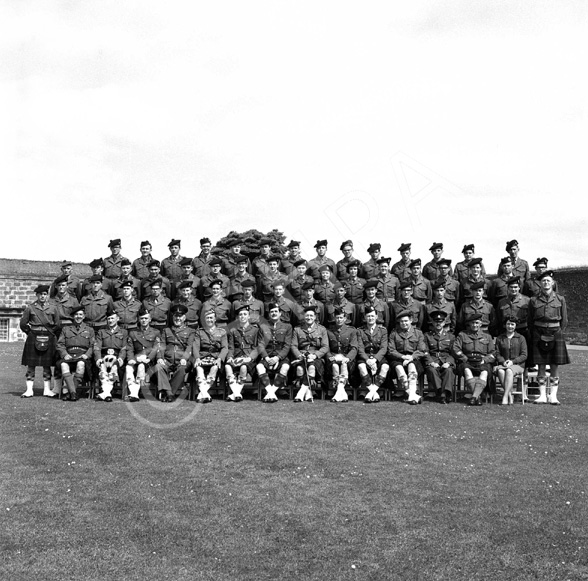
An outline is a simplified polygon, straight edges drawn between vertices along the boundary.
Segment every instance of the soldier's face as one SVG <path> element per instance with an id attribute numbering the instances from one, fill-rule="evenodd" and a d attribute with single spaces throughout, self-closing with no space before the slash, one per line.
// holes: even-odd
<path id="1" fill-rule="evenodd" d="M 370 252 L 370 255 L 373 260 L 377 260 L 380 256 L 381 252 L 380 249 L 376 249 L 378 250 L 372 250 L 374 251 Z"/>
<path id="2" fill-rule="evenodd" d="M 174 257 L 178 255 L 180 250 L 180 246 L 178 245 L 173 245 L 169 247 L 169 248 L 171 256 L 175 256 Z"/>
<path id="3" fill-rule="evenodd" d="M 243 309 L 239 312 L 238 316 L 240 324 L 246 324 L 249 320 L 250 314 L 249 310 L 245 309 Z"/>
<path id="4" fill-rule="evenodd" d="M 308 288 L 303 291 L 305 298 L 308 300 L 312 299 L 314 296 L 314 288 Z"/>
<path id="5" fill-rule="evenodd" d="M 449 271 L 449 267 L 447 265 L 443 265 L 441 266 L 440 267 L 440 273 L 442 277 L 446 277 L 448 275 Z"/>
<path id="6" fill-rule="evenodd" d="M 331 271 L 328 269 L 324 269 L 326 270 L 321 271 L 321 278 L 323 281 L 327 281 L 330 280 L 331 275 Z"/>
<path id="7" fill-rule="evenodd" d="M 121 251 L 121 245 L 111 246 L 111 252 L 112 256 L 117 256 L 119 255 Z"/>
<path id="8" fill-rule="evenodd" d="M 348 269 L 348 273 L 350 277 L 354 278 L 357 277 L 358 273 L 358 268 L 357 266 L 353 266 Z"/>
<path id="9" fill-rule="evenodd" d="M 368 287 L 365 291 L 366 295 L 368 299 L 374 299 L 376 296 L 377 290 L 376 288 L 372 286 L 373 287 Z"/>
<path id="10" fill-rule="evenodd" d="M 72 270 L 72 266 L 70 265 L 65 265 L 61 267 L 62 271 L 63 274 L 68 276 L 71 274 Z"/>
<path id="11" fill-rule="evenodd" d="M 468 261 L 473 258 L 474 254 L 473 250 L 468 250 L 470 249 L 463 251 L 464 258 L 467 262 Z"/>
<path id="12" fill-rule="evenodd" d="M 443 250 L 442 248 L 436 248 L 432 251 L 433 257 L 436 261 L 437 260 L 442 256 Z"/>
<path id="13" fill-rule="evenodd" d="M 141 315 L 138 320 L 139 320 L 139 324 L 144 328 L 148 326 L 151 320 L 151 318 L 149 314 L 144 314 L 146 315 Z"/>
<path id="14" fill-rule="evenodd" d="M 101 266 L 97 266 L 92 268 L 93 275 L 102 275 L 103 269 L 103 267 Z"/>
<path id="15" fill-rule="evenodd" d="M 233 254 L 239 255 L 241 251 L 241 245 L 239 244 L 232 246 L 232 250 Z"/>
<path id="16" fill-rule="evenodd" d="M 84 319 L 85 315 L 84 311 L 80 310 L 81 311 L 78 311 L 73 315 L 74 321 L 77 325 L 81 324 Z"/>
<path id="17" fill-rule="evenodd" d="M 183 272 L 185 276 L 189 276 L 192 272 L 192 265 L 190 264 L 188 265 L 183 265 L 182 268 Z"/>
<path id="18" fill-rule="evenodd" d="M 273 260 L 271 261 L 269 261 L 268 264 L 270 271 L 275 272 L 277 271 L 278 266 L 278 262 L 277 262 Z"/>
<path id="19" fill-rule="evenodd" d="M 192 288 L 190 287 L 185 287 L 181 289 L 181 295 L 184 300 L 188 300 L 191 297 L 192 293 Z"/>
<path id="20" fill-rule="evenodd" d="M 478 320 L 471 321 L 468 323 L 470 330 L 474 332 L 478 332 L 481 328 L 482 323 L 480 319 L 476 319 Z"/>
<path id="21" fill-rule="evenodd" d="M 37 295 L 37 300 L 42 304 L 44 304 L 48 299 L 48 292 L 44 291 L 45 292 L 36 293 Z"/>
<path id="22" fill-rule="evenodd" d="M 373 326 L 376 322 L 377 318 L 377 314 L 373 311 L 366 313 L 365 317 L 366 321 L 369 326 Z"/>
<path id="23" fill-rule="evenodd" d="M 261 254 L 265 256 L 268 256 L 270 253 L 270 245 L 265 244 L 261 246 Z"/>
<path id="24" fill-rule="evenodd" d="M 470 268 L 470 272 L 471 274 L 474 278 L 478 278 L 480 276 L 481 272 L 481 268 L 480 264 L 476 264 Z"/>
<path id="25" fill-rule="evenodd" d="M 415 265 L 410 269 L 411 271 L 412 276 L 416 278 L 417 277 L 420 275 L 421 271 L 421 266 L 419 265 Z"/>
<path id="26" fill-rule="evenodd" d="M 345 322 L 345 314 L 337 314 L 335 317 L 335 322 L 337 326 L 337 327 L 341 327 Z"/>
<path id="27" fill-rule="evenodd" d="M 93 281 L 92 284 L 92 289 L 94 293 L 96 293 L 101 290 L 102 286 L 102 282 L 100 281 Z"/>
<path id="28" fill-rule="evenodd" d="M 299 256 L 300 252 L 300 247 L 298 246 L 292 246 L 290 249 L 290 255 L 291 257 L 295 257 Z"/>
<path id="29" fill-rule="evenodd" d="M 220 274 L 221 266 L 222 265 L 216 264 L 210 267 L 213 275 L 218 275 Z"/>
<path id="30" fill-rule="evenodd" d="M 298 275 L 302 277 L 305 276 L 305 275 L 307 271 L 307 266 L 304 264 L 302 264 L 297 267 L 297 271 Z"/>
<path id="31" fill-rule="evenodd" d="M 482 288 L 478 288 L 473 291 L 473 296 L 476 301 L 481 301 L 483 297 L 484 291 L 484 289 Z"/>
<path id="32" fill-rule="evenodd" d="M 435 329 L 439 332 L 443 330 L 444 326 L 444 322 L 443 320 L 439 321 L 437 319 L 434 323 L 434 325 Z"/>
<path id="33" fill-rule="evenodd" d="M 433 291 L 434 293 L 435 298 L 440 299 L 444 298 L 445 292 L 445 287 L 440 287 L 438 288 L 437 288 Z"/>
<path id="34" fill-rule="evenodd" d="M 201 245 L 201 252 L 205 255 L 206 255 L 210 254 L 211 250 L 212 247 L 210 243 L 204 243 L 202 244 Z"/>
<path id="35" fill-rule="evenodd" d="M 185 322 L 186 316 L 186 315 L 180 312 L 175 312 L 173 315 L 173 321 L 174 325 L 179 326 L 180 326 Z"/>
<path id="36" fill-rule="evenodd" d="M 507 333 L 512 333 L 515 331 L 516 327 L 516 323 L 513 321 L 509 321 L 506 321 L 505 326 Z"/>
<path id="37" fill-rule="evenodd" d="M 401 297 L 406 300 L 407 299 L 412 296 L 412 289 L 410 286 L 402 289 L 401 290 Z"/>
<path id="38" fill-rule="evenodd" d="M 151 288 L 152 289 L 152 293 L 157 299 L 161 294 L 161 286 L 157 285 L 153 285 Z"/>
<path id="39" fill-rule="evenodd" d="M 342 248 L 342 252 L 343 252 L 345 258 L 348 258 L 352 256 L 353 252 L 353 247 L 349 245 L 347 245 Z"/>
<path id="40" fill-rule="evenodd" d="M 284 292 L 284 288 L 283 285 L 279 285 L 279 284 L 273 287 L 274 292 L 274 296 L 279 297 L 283 296 Z"/>
<path id="41" fill-rule="evenodd" d="M 411 320 L 409 317 L 405 316 L 399 319 L 398 324 L 401 330 L 406 331 L 410 329 L 411 327 Z"/>
<path id="42" fill-rule="evenodd" d="M 512 258 L 516 258 L 518 256 L 519 250 L 519 246 L 517 245 L 513 245 L 508 252 Z"/>
<path id="43" fill-rule="evenodd" d="M 243 292 L 244 298 L 245 300 L 249 300 L 253 295 L 253 287 L 243 287 Z"/>
<path id="44" fill-rule="evenodd" d="M 66 293 L 67 289 L 67 284 L 66 282 L 62 282 L 57 285 L 57 290 L 58 294 L 63 295 Z"/>
<path id="45" fill-rule="evenodd" d="M 545 264 L 538 264 L 536 267 L 536 273 L 539 275 L 543 273 L 547 268 L 547 265 Z"/>
<path id="46" fill-rule="evenodd" d="M 343 287 L 338 287 L 335 292 L 338 299 L 340 300 L 344 298 L 346 294 L 346 289 Z"/>
<path id="47" fill-rule="evenodd" d="M 513 264 L 510 262 L 506 262 L 502 265 L 503 273 L 507 275 L 508 275 L 512 274 L 513 268 Z"/>
<path id="48" fill-rule="evenodd" d="M 247 265 L 246 261 L 242 261 L 237 264 L 237 268 L 238 272 L 242 274 L 246 272 L 247 266 Z"/>
<path id="49" fill-rule="evenodd" d="M 133 290 L 133 288 L 129 286 L 126 286 L 122 287 L 123 298 L 128 299 L 132 296 Z"/>
<path id="50" fill-rule="evenodd" d="M 211 287 L 211 289 L 213 297 L 218 297 L 221 293 L 221 286 L 218 284 L 216 284 Z"/>
<path id="51" fill-rule="evenodd" d="M 149 256 L 151 252 L 152 249 L 150 245 L 145 245 L 140 247 L 140 251 L 142 256 L 145 257 Z"/>
<path id="52" fill-rule="evenodd" d="M 205 316 L 205 322 L 208 327 L 210 327 L 214 326 L 216 320 L 216 316 L 214 312 L 215 311 L 209 311 Z"/>
<path id="53" fill-rule="evenodd" d="M 307 325 L 311 325 L 315 322 L 316 318 L 316 315 L 314 311 L 306 311 L 304 316 L 305 322 Z"/>
<path id="54" fill-rule="evenodd" d="M 108 316 L 106 320 L 107 320 L 107 325 L 112 328 L 116 326 L 118 322 L 119 318 L 117 314 L 113 314 L 109 316 Z"/>
<path id="55" fill-rule="evenodd" d="M 317 255 L 321 257 L 325 256 L 327 250 L 327 246 L 323 245 L 317 247 Z"/>
<path id="56" fill-rule="evenodd" d="M 271 321 L 275 322 L 279 320 L 280 318 L 280 309 L 278 308 L 272 308 L 269 312 L 269 317 Z"/>
<path id="57" fill-rule="evenodd" d="M 513 297 L 519 294 L 520 290 L 520 288 L 519 284 L 511 284 L 509 285 L 508 286 L 508 292 L 511 297 Z"/>
<path id="58" fill-rule="evenodd" d="M 554 283 L 553 279 L 549 276 L 546 276 L 541 279 L 540 283 L 543 290 L 548 291 L 552 289 Z"/>
<path id="59" fill-rule="evenodd" d="M 400 252 L 402 260 L 407 261 L 410 257 L 411 254 L 411 250 L 409 248 L 408 250 L 404 250 Z"/>
<path id="60" fill-rule="evenodd" d="M 125 276 L 126 276 L 130 275 L 132 267 L 130 266 L 132 265 L 125 265 L 121 267 L 122 274 Z"/>
<path id="61" fill-rule="evenodd" d="M 156 278 L 159 274 L 160 272 L 160 268 L 156 266 L 152 266 L 150 267 L 149 268 L 150 275 L 152 278 Z"/>
<path id="62" fill-rule="evenodd" d="M 379 264 L 379 270 L 380 274 L 384 276 L 388 274 L 389 268 L 389 266 L 387 262 L 384 262 Z"/>

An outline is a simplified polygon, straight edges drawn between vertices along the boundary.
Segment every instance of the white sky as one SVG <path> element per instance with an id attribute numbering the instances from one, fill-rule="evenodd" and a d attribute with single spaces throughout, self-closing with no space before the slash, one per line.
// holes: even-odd
<path id="1" fill-rule="evenodd" d="M 108 239 L 122 237 L 124 255 L 136 259 L 140 240 L 151 239 L 156 257 L 164 258 L 170 238 L 182 238 L 182 253 L 191 257 L 199 252 L 198 238 L 207 235 L 214 241 L 233 230 L 277 228 L 303 242 L 304 255 L 311 256 L 316 239 L 328 238 L 331 258 L 340 259 L 339 242 L 352 237 L 361 259 L 370 242 L 381 241 L 384 254 L 397 260 L 399 243 L 413 241 L 413 256 L 428 260 L 432 241 L 445 242 L 445 255 L 458 261 L 463 244 L 472 242 L 492 273 L 508 239 L 518 238 L 523 259 L 547 255 L 552 266 L 587 264 L 588 75 L 588 7 L 582 0 L 369 2 L 270 1 L 220 2 L 140 0 L 134 1 L 1 0 L 0 7 L 0 187 L 4 220 L 0 233 L 1 257 L 88 261 L 108 254 Z"/>

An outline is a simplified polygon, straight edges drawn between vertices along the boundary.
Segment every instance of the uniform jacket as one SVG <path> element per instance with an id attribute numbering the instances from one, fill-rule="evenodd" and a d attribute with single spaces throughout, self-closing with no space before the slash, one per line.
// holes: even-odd
<path id="1" fill-rule="evenodd" d="M 564 297 L 552 291 L 548 296 L 541 294 L 530 299 L 529 310 L 529 326 L 540 326 L 550 323 L 559 323 L 562 331 L 565 331 L 568 324 L 567 305 Z"/>
<path id="2" fill-rule="evenodd" d="M 193 343 L 195 339 L 195 331 L 183 324 L 180 328 L 175 326 L 163 329 L 161 333 L 161 342 L 160 351 L 166 361 L 172 365 L 178 363 L 182 359 L 188 360 L 192 352 Z"/>
<path id="3" fill-rule="evenodd" d="M 425 264 L 422 270 L 422 275 L 430 281 L 432 282 L 437 280 L 440 276 L 440 269 L 435 258 L 429 262 Z M 450 276 L 453 274 L 453 270 L 450 266 L 448 275 Z"/>
<path id="4" fill-rule="evenodd" d="M 328 328 L 333 328 L 335 325 L 335 310 L 337 307 L 343 309 L 346 316 L 345 321 L 345 325 L 355 327 L 357 320 L 357 306 L 345 298 L 340 301 L 335 300 L 333 303 L 327 305 L 325 308 L 325 317 Z"/>
<path id="5" fill-rule="evenodd" d="M 412 325 L 418 328 L 422 328 L 424 323 L 425 315 L 426 310 L 424 304 L 411 297 L 406 301 L 399 300 L 390 304 L 392 324 L 394 324 L 398 315 L 404 310 L 409 310 L 412 314 Z"/>
<path id="6" fill-rule="evenodd" d="M 127 351 L 127 356 L 128 360 L 135 360 L 138 355 L 146 355 L 151 362 L 155 361 L 160 355 L 161 335 L 159 330 L 149 327 L 144 330 L 140 328 L 130 330 L 128 334 Z"/>
<path id="7" fill-rule="evenodd" d="M 79 326 L 75 324 L 64 327 L 57 342 L 57 350 L 62 360 L 68 354 L 76 356 L 86 355 L 89 359 L 92 355 L 95 338 L 94 330 L 83 322 Z"/>
<path id="8" fill-rule="evenodd" d="M 443 298 L 442 300 L 436 302 L 432 301 L 425 305 L 426 313 L 426 328 L 432 332 L 433 328 L 433 323 L 430 319 L 430 313 L 434 311 L 441 310 L 447 314 L 444 324 L 446 329 L 453 333 L 455 330 L 457 319 L 455 304 Z"/>
<path id="9" fill-rule="evenodd" d="M 59 313 L 60 319 L 62 325 L 68 325 L 73 323 L 73 319 L 70 313 L 73 308 L 79 305 L 78 301 L 75 297 L 68 293 L 63 296 L 55 295 L 53 301 L 56 306 Z"/>
<path id="10" fill-rule="evenodd" d="M 113 306 L 113 301 L 111 296 L 106 294 L 103 290 L 99 290 L 97 294 L 95 295 L 91 293 L 83 297 L 80 304 L 84 307 L 85 313 L 85 320 L 86 324 L 96 326 L 106 326 L 106 314 L 109 307 Z"/>
<path id="11" fill-rule="evenodd" d="M 343 283 L 343 285 L 346 291 L 346 296 L 348 300 L 355 304 L 361 304 L 363 301 L 365 279 L 357 277 L 353 280 L 348 276 Z"/>
<path id="12" fill-rule="evenodd" d="M 388 356 L 391 361 L 401 361 L 403 355 L 412 355 L 414 359 L 419 359 L 425 357 L 427 350 L 423 332 L 414 327 L 407 331 L 403 331 L 399 329 L 394 329 L 390 334 L 388 342 Z"/>
<path id="13" fill-rule="evenodd" d="M 415 279 L 411 277 L 412 289 L 412 295 L 414 299 L 419 301 L 423 303 L 432 299 L 432 293 L 431 284 L 429 280 L 425 278 L 421 275 L 420 275 Z"/>
<path id="14" fill-rule="evenodd" d="M 377 317 L 376 323 L 385 327 L 388 328 L 390 320 L 390 311 L 387 303 L 382 300 L 375 298 L 374 300 L 366 299 L 362 304 L 357 307 L 358 320 L 357 321 L 358 326 L 362 326 L 365 325 L 365 309 L 368 305 L 374 307 Z"/>
<path id="15" fill-rule="evenodd" d="M 151 324 L 159 326 L 168 324 L 168 316 L 171 306 L 171 302 L 169 298 L 160 295 L 157 299 L 153 296 L 151 296 L 143 301 L 143 305 L 151 316 Z"/>
<path id="16" fill-rule="evenodd" d="M 367 325 L 357 329 L 358 349 L 358 360 L 365 362 L 372 356 L 376 359 L 378 363 L 382 362 L 387 352 L 388 346 L 388 333 L 386 327 L 377 323 L 371 332 Z"/>
<path id="17" fill-rule="evenodd" d="M 392 274 L 398 278 L 400 282 L 401 282 L 411 277 L 411 272 L 409 266 L 410 262 L 410 258 L 407 262 L 401 260 L 392 265 L 390 270 Z"/>
<path id="18" fill-rule="evenodd" d="M 192 262 L 194 273 L 197 277 L 202 278 L 207 275 L 211 272 L 211 266 L 210 268 L 209 263 L 215 256 L 211 253 L 206 256 L 201 252 L 200 255 L 194 258 Z"/>
<path id="19" fill-rule="evenodd" d="M 228 329 L 228 358 L 244 357 L 248 357 L 255 361 L 258 356 L 258 351 L 257 347 L 258 341 L 259 327 L 249 323 L 246 327 L 236 326 Z"/>
<path id="20" fill-rule="evenodd" d="M 455 365 L 455 360 L 453 354 L 455 336 L 450 332 L 444 329 L 439 333 L 434 330 L 424 335 L 425 341 L 425 345 L 427 353 L 425 357 L 425 364 L 428 365 L 435 363 L 441 365 L 445 363 L 450 363 L 453 368 Z"/>
<path id="21" fill-rule="evenodd" d="M 114 302 L 114 309 L 119 317 L 119 325 L 123 326 L 124 328 L 129 329 L 137 327 L 138 314 L 141 307 L 141 302 L 135 298 L 131 298 L 131 300 L 127 301 L 123 299 Z"/>
<path id="22" fill-rule="evenodd" d="M 294 329 L 292 342 L 291 351 L 295 359 L 301 359 L 304 352 L 309 352 L 315 354 L 317 358 L 322 359 L 327 353 L 329 349 L 329 343 L 326 328 L 316 322 L 311 326 L 303 325 Z"/>
<path id="23" fill-rule="evenodd" d="M 484 363 L 493 363 L 495 360 L 495 346 L 494 341 L 490 335 L 480 330 L 476 332 L 463 331 L 458 334 L 454 343 L 454 356 L 462 362 L 466 362 L 477 355 L 482 355 L 484 358 Z"/>
<path id="24" fill-rule="evenodd" d="M 31 330 L 36 331 L 48 331 L 54 334 L 58 333 L 61 327 L 61 322 L 58 308 L 53 300 L 47 300 L 43 307 L 39 301 L 35 301 L 26 307 L 20 321 L 20 328 L 24 333 L 28 334 Z"/>
<path id="25" fill-rule="evenodd" d="M 528 315 L 530 300 L 529 298 L 519 293 L 514 300 L 508 297 L 504 298 L 500 301 L 496 312 L 497 316 L 497 329 L 504 329 L 504 322 L 507 316 L 514 315 L 519 319 L 519 323 L 517 323 L 517 330 L 519 331 L 528 327 Z"/>
<path id="26" fill-rule="evenodd" d="M 249 300 L 239 300 L 233 301 L 231 310 L 230 319 L 232 321 L 236 319 L 236 314 L 235 314 L 240 307 L 246 304 L 250 305 L 249 306 L 249 314 L 250 312 L 249 322 L 252 324 L 258 324 L 262 319 L 264 315 L 264 304 L 258 299 L 252 296 Z"/>
<path id="27" fill-rule="evenodd" d="M 184 259 L 184 257 L 178 254 L 178 256 L 174 257 L 171 255 L 162 260 L 161 265 L 161 274 L 167 278 L 173 283 L 181 279 L 184 273 L 182 266 L 180 265 L 180 261 Z"/>
<path id="28" fill-rule="evenodd" d="M 178 304 L 182 304 L 187 307 L 188 311 L 186 314 L 186 324 L 191 327 L 193 327 L 198 324 L 200 314 L 202 308 L 202 304 L 200 300 L 192 297 L 187 300 L 181 298 L 177 298 L 173 301 L 172 306 Z M 169 323 L 172 324 L 171 315 L 171 308 L 170 311 Z"/>
<path id="29" fill-rule="evenodd" d="M 461 281 L 467 279 L 469 275 L 469 259 L 467 262 L 466 260 L 456 263 L 455 268 L 453 275 L 454 279 L 461 283 Z M 481 276 L 486 278 L 486 271 L 482 262 L 481 265 Z"/>
<path id="30" fill-rule="evenodd" d="M 212 310 L 216 313 L 216 324 L 219 326 L 226 326 L 230 320 L 231 310 L 231 303 L 226 299 L 221 296 L 217 298 L 212 297 L 203 303 L 200 316 L 200 320 L 201 326 L 204 326 L 204 316 L 207 311 Z"/>
<path id="31" fill-rule="evenodd" d="M 463 330 L 466 328 L 466 320 L 470 314 L 482 314 L 482 331 L 492 333 L 496 326 L 496 317 L 494 308 L 488 301 L 484 300 L 477 302 L 471 299 L 463 303 L 460 310 L 457 323 L 458 329 Z"/>
<path id="32" fill-rule="evenodd" d="M 136 259 L 132 262 L 132 269 L 131 274 L 137 279 L 141 280 L 148 277 L 150 273 L 147 266 L 153 259 L 150 253 L 144 260 L 143 256 Z"/>
<path id="33" fill-rule="evenodd" d="M 376 280 L 378 284 L 377 289 L 377 298 L 389 303 L 395 300 L 398 292 L 400 283 L 397 277 L 389 273 L 387 273 L 385 277 L 380 274 L 378 274 L 370 280 Z"/>
<path id="34" fill-rule="evenodd" d="M 357 330 L 344 324 L 342 327 L 332 329 L 327 331 L 329 340 L 329 351 L 328 358 L 337 354 L 344 354 L 351 362 L 354 361 L 357 355 L 359 346 L 357 336 Z"/>
<path id="35" fill-rule="evenodd" d="M 292 326 L 279 320 L 275 325 L 270 322 L 259 327 L 258 346 L 258 350 L 261 358 L 277 356 L 281 360 L 285 359 L 290 351 L 292 343 L 293 330 Z"/>
<path id="36" fill-rule="evenodd" d="M 122 269 L 121 264 L 123 260 L 128 260 L 120 254 L 115 257 L 109 256 L 103 259 L 104 267 L 104 277 L 111 279 L 118 278 L 122 273 Z"/>
<path id="37" fill-rule="evenodd" d="M 227 332 L 225 328 L 216 327 L 209 329 L 202 327 L 195 331 L 192 351 L 194 359 L 200 359 L 206 357 L 213 357 L 222 361 L 226 359 L 228 352 L 228 343 Z"/>
<path id="38" fill-rule="evenodd" d="M 94 350 L 94 356 L 95 360 L 100 359 L 107 355 L 109 350 L 113 350 L 113 354 L 124 361 L 126 358 L 126 352 L 128 340 L 128 332 L 118 326 L 113 329 L 107 328 L 103 328 L 97 331 L 95 335 Z"/>

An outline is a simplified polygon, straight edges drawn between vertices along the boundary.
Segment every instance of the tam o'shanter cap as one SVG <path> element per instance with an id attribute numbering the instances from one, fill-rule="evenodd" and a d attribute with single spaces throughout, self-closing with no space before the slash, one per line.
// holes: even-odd
<path id="1" fill-rule="evenodd" d="M 514 246 L 518 246 L 519 244 L 517 240 L 515 239 L 511 240 L 506 242 L 506 251 L 508 251 Z"/>
<path id="2" fill-rule="evenodd" d="M 104 263 L 102 258 L 98 258 L 93 260 L 88 265 L 92 268 L 96 268 L 100 266 L 103 267 Z"/>
<path id="3" fill-rule="evenodd" d="M 141 241 L 140 246 L 140 248 L 144 246 L 152 246 L 150 242 L 147 240 L 143 240 L 145 241 Z"/>
<path id="4" fill-rule="evenodd" d="M 84 306 L 80 305 L 76 305 L 78 306 L 74 306 L 70 311 L 70 315 L 72 315 L 79 311 L 85 312 Z"/>
<path id="5" fill-rule="evenodd" d="M 274 243 L 273 242 L 270 238 L 264 237 L 266 238 L 262 238 L 259 242 L 259 245 L 261 246 L 268 245 L 270 246 Z"/>
<path id="6" fill-rule="evenodd" d="M 111 317 L 109 316 L 117 315 L 117 313 L 112 304 L 109 304 L 107 308 L 106 315 L 106 317 Z"/>
<path id="7" fill-rule="evenodd" d="M 376 251 L 382 250 L 381 249 L 381 244 L 379 243 L 371 243 L 368 248 L 367 250 L 370 254 Z"/>
<path id="8" fill-rule="evenodd" d="M 49 285 L 44 284 L 40 284 L 35 288 L 34 292 L 38 294 L 38 293 L 42 293 L 49 292 Z"/>
<path id="9" fill-rule="evenodd" d="M 465 320 L 466 322 L 470 322 L 482 319 L 482 314 L 480 313 L 472 313 L 468 315 Z"/>
<path id="10" fill-rule="evenodd" d="M 307 265 L 307 261 L 304 259 L 299 259 L 293 263 L 293 266 L 296 267 L 303 265 Z"/>
<path id="11" fill-rule="evenodd" d="M 121 239 L 114 239 L 109 241 L 108 247 L 112 248 L 113 247 L 117 246 L 121 246 Z"/>
<path id="12" fill-rule="evenodd" d="M 382 263 L 390 264 L 391 260 L 391 258 L 381 257 L 376 261 L 378 265 L 379 264 L 384 264 Z"/>
<path id="13" fill-rule="evenodd" d="M 507 285 L 518 284 L 520 285 L 520 276 L 514 276 L 510 278 L 509 278 L 507 282 Z"/>
<path id="14" fill-rule="evenodd" d="M 88 278 L 88 281 L 92 283 L 95 282 L 101 282 L 103 281 L 103 277 L 102 276 L 97 274 L 98 275 L 93 275 Z"/>
<path id="15" fill-rule="evenodd" d="M 208 237 L 204 237 L 199 240 L 201 246 L 205 244 L 211 244 L 211 242 L 209 238 Z"/>
<path id="16" fill-rule="evenodd" d="M 364 308 L 364 314 L 375 313 L 376 311 L 374 307 L 370 305 L 369 305 Z"/>
<path id="17" fill-rule="evenodd" d="M 484 281 L 479 281 L 474 283 L 470 286 L 471 291 L 472 290 L 484 289 L 485 285 Z"/>
<path id="18" fill-rule="evenodd" d="M 482 258 L 474 258 L 469 262 L 467 266 L 469 268 L 476 265 L 481 265 L 482 261 Z"/>
<path id="19" fill-rule="evenodd" d="M 444 280 L 442 279 L 437 279 L 431 283 L 431 286 L 433 290 L 440 288 L 445 288 L 446 286 L 446 284 Z"/>
<path id="20" fill-rule="evenodd" d="M 346 265 L 346 269 L 348 270 L 353 267 L 359 268 L 361 266 L 361 262 L 358 260 L 352 260 Z"/>
<path id="21" fill-rule="evenodd" d="M 223 263 L 221 258 L 220 257 L 216 257 L 209 261 L 209 266 L 222 266 Z"/>
<path id="22" fill-rule="evenodd" d="M 328 241 L 325 239 L 321 240 L 317 240 L 316 244 L 315 242 L 314 248 L 317 248 L 321 246 L 328 246 Z"/>
<path id="23" fill-rule="evenodd" d="M 544 272 L 539 276 L 538 277 L 537 276 L 538 280 L 542 280 L 544 278 L 548 276 L 552 278 L 554 278 L 554 273 L 552 270 L 548 270 Z"/>
<path id="24" fill-rule="evenodd" d="M 404 280 L 399 283 L 399 289 L 412 288 L 412 283 L 409 278 Z"/>
<path id="25" fill-rule="evenodd" d="M 63 260 L 61 264 L 62 269 L 63 267 L 72 266 L 72 261 L 67 260 Z"/>
<path id="26" fill-rule="evenodd" d="M 185 305 L 181 303 L 177 303 L 173 305 L 172 306 L 170 310 L 171 310 L 172 315 L 174 314 L 178 314 L 185 315 L 188 311 L 188 307 Z"/>
<path id="27" fill-rule="evenodd" d="M 475 251 L 475 247 L 474 244 L 467 244 L 463 246 L 462 253 L 464 253 L 467 251 Z"/>
<path id="28" fill-rule="evenodd" d="M 403 310 L 396 315 L 396 319 L 397 321 L 401 318 L 405 317 L 409 317 L 412 321 L 413 314 L 410 310 L 404 309 L 406 310 Z"/>
<path id="29" fill-rule="evenodd" d="M 512 263 L 512 260 L 509 255 L 508 257 L 503 257 L 500 261 L 500 265 L 503 265 L 507 263 Z"/>
<path id="30" fill-rule="evenodd" d="M 250 311 L 250 307 L 248 304 L 244 304 L 239 306 L 235 309 L 235 313 L 237 314 L 241 312 L 241 311 L 245 311 L 249 312 Z"/>
<path id="31" fill-rule="evenodd" d="M 123 282 L 122 282 L 120 286 L 121 288 L 125 288 L 128 287 L 133 288 L 134 286 L 133 282 L 131 280 L 127 280 Z"/>
<path id="32" fill-rule="evenodd" d="M 300 247 L 300 241 L 298 241 L 292 240 L 292 242 L 291 240 L 287 246 L 287 248 Z"/>
<path id="33" fill-rule="evenodd" d="M 437 249 L 442 249 L 444 248 L 443 243 L 434 242 L 430 247 L 429 249 L 431 252 Z"/>
<path id="34" fill-rule="evenodd" d="M 61 275 L 54 280 L 54 285 L 58 285 L 64 282 L 67 282 L 68 280 L 68 276 L 66 275 Z"/>
<path id="35" fill-rule="evenodd" d="M 255 287 L 256 285 L 255 281 L 251 279 L 246 279 L 241 283 L 241 287 L 244 288 Z"/>
<path id="36" fill-rule="evenodd" d="M 341 252 L 346 246 L 351 246 L 353 249 L 353 242 L 350 240 L 346 240 L 341 243 L 340 248 Z"/>
<path id="37" fill-rule="evenodd" d="M 416 258 L 418 259 L 411 260 L 409 264 L 409 268 L 411 269 L 416 266 L 421 266 L 422 263 L 420 258 Z"/>
<path id="38" fill-rule="evenodd" d="M 159 261 L 154 259 L 155 260 L 151 260 L 147 265 L 148 268 L 155 266 L 159 268 L 160 267 L 160 263 Z"/>
<path id="39" fill-rule="evenodd" d="M 307 281 L 301 286 L 302 290 L 314 289 L 315 288 L 315 284 L 314 281 Z"/>
<path id="40" fill-rule="evenodd" d="M 121 266 L 131 266 L 131 263 L 129 259 L 126 258 L 121 261 Z"/>
<path id="41" fill-rule="evenodd" d="M 450 266 L 452 262 L 451 259 L 443 258 L 437 262 L 438 267 L 439 266 L 444 265 Z"/>
<path id="42" fill-rule="evenodd" d="M 541 264 L 545 264 L 547 267 L 548 261 L 549 260 L 545 257 L 538 257 L 533 264 L 534 268 L 535 267 Z"/>
<path id="43" fill-rule="evenodd" d="M 186 257 L 179 261 L 180 266 L 191 266 L 192 260 L 191 258 Z"/>
<path id="44" fill-rule="evenodd" d="M 447 318 L 447 314 L 443 311 L 439 310 L 436 310 L 429 313 L 429 317 L 434 321 L 439 322 L 443 321 Z"/>
<path id="45" fill-rule="evenodd" d="M 401 243 L 401 244 L 398 249 L 399 252 L 403 252 L 411 249 L 411 243 Z"/>
<path id="46" fill-rule="evenodd" d="M 364 290 L 370 288 L 377 288 L 378 286 L 378 281 L 374 280 L 370 280 L 366 282 L 364 286 Z"/>
<path id="47" fill-rule="evenodd" d="M 171 239 L 169 243 L 168 242 L 168 247 L 175 246 L 175 245 L 180 246 L 181 244 L 181 240 L 177 239 Z"/>

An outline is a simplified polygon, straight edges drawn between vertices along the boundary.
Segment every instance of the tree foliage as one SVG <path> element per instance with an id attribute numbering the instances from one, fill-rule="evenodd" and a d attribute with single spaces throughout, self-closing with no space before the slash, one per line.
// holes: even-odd
<path id="1" fill-rule="evenodd" d="M 267 238 L 273 241 L 271 246 L 272 252 L 281 256 L 285 255 L 287 249 L 284 243 L 285 239 L 285 235 L 277 229 L 264 233 L 256 229 L 250 229 L 243 232 L 231 231 L 225 236 L 218 240 L 214 249 L 215 254 L 225 255 L 230 252 L 231 244 L 236 240 L 241 241 L 241 253 L 247 256 L 251 259 L 259 254 L 261 245 L 260 242 L 263 238 Z"/>

